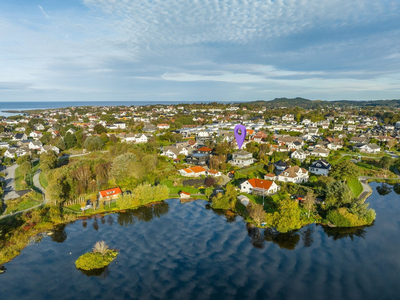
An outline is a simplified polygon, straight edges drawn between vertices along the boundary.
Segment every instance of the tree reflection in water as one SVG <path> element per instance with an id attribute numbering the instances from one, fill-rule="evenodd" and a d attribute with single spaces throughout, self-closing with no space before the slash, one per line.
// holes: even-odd
<path id="1" fill-rule="evenodd" d="M 256 227 L 252 224 L 248 223 L 246 227 L 247 227 L 248 235 L 250 237 L 250 241 L 254 247 L 260 249 L 264 248 L 264 244 L 267 240 L 267 242 L 272 242 L 277 245 L 282 249 L 294 250 L 298 244 L 300 240 L 300 236 L 296 231 L 298 230 L 285 233 L 281 233 L 274 229 L 270 228 L 265 229 L 261 229 Z"/>
<path id="2" fill-rule="evenodd" d="M 312 244 L 314 240 L 312 236 L 312 234 L 314 231 L 310 226 L 308 224 L 306 228 L 302 230 L 301 234 L 303 242 L 304 247 L 310 247 Z"/>
<path id="3" fill-rule="evenodd" d="M 354 238 L 354 237 L 358 237 L 365 238 L 366 232 L 364 229 L 367 227 L 370 227 L 374 225 L 372 223 L 372 225 L 360 227 L 350 227 L 346 228 L 340 227 L 336 227 L 332 228 L 327 226 L 323 226 L 323 229 L 325 233 L 326 233 L 328 237 L 332 237 L 335 241 L 336 240 L 349 237 L 353 242 Z"/>
<path id="4" fill-rule="evenodd" d="M 397 183 L 393 186 L 393 190 L 396 194 L 400 195 L 400 184 L 398 183 Z"/>
<path id="5" fill-rule="evenodd" d="M 110 214 L 107 219 L 107 224 L 111 226 L 114 224 L 114 220 L 112 216 Z"/>
<path id="6" fill-rule="evenodd" d="M 51 235 L 51 239 L 53 242 L 62 243 L 66 241 L 67 239 L 67 234 L 65 230 L 67 224 L 62 224 L 64 225 L 57 226 L 54 230 L 53 235 Z"/>
<path id="7" fill-rule="evenodd" d="M 387 184 L 383 182 L 381 185 L 376 187 L 376 189 L 379 194 L 379 195 L 384 196 L 390 194 L 392 191 L 392 187 Z"/>
<path id="8" fill-rule="evenodd" d="M 150 222 L 154 217 L 158 218 L 162 216 L 167 214 L 169 210 L 169 205 L 165 202 L 160 202 L 149 206 L 144 206 L 134 210 L 128 210 L 123 213 L 119 213 L 117 219 L 117 223 L 121 226 L 127 227 L 126 226 L 135 224 L 137 222 Z"/>
<path id="9" fill-rule="evenodd" d="M 106 279 L 109 274 L 109 270 L 108 267 L 105 267 L 105 268 L 90 270 L 85 270 L 79 269 L 80 272 L 89 277 L 94 276 L 96 276 L 102 279 Z"/>
<path id="10" fill-rule="evenodd" d="M 97 222 L 97 217 L 95 217 L 93 222 L 92 225 L 94 230 L 98 231 L 99 227 L 98 220 Z"/>

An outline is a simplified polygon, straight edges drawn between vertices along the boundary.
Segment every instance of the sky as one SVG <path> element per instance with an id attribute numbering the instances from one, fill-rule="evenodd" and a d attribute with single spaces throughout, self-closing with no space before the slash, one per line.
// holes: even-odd
<path id="1" fill-rule="evenodd" d="M 235 101 L 271 100 L 277 97 L 301 97 L 317 100 L 371 100 L 400 98 L 400 1 L 394 0 L 152 0 L 1 0 L 0 5 L 0 101 Z"/>

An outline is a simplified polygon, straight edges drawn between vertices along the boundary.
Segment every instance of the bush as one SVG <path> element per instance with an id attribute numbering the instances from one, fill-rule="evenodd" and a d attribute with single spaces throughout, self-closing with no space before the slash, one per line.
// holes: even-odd
<path id="1" fill-rule="evenodd" d="M 326 219 L 336 226 L 341 227 L 351 227 L 350 221 L 345 218 L 342 214 L 340 214 L 338 210 L 333 210 L 329 212 Z"/>
<path id="2" fill-rule="evenodd" d="M 105 267 L 109 265 L 116 257 L 118 253 L 116 251 L 112 250 L 108 250 L 108 252 L 103 256 L 102 254 L 98 253 L 86 253 L 79 257 L 75 263 L 76 267 L 79 269 L 85 270 L 90 271 L 88 270 L 100 269 Z"/>

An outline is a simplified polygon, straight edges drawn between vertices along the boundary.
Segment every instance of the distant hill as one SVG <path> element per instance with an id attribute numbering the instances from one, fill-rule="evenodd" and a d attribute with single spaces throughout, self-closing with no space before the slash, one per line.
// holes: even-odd
<path id="1" fill-rule="evenodd" d="M 299 97 L 294 98 L 276 98 L 273 100 L 268 101 L 264 100 L 258 100 L 250 102 L 242 103 L 242 105 L 248 104 L 258 106 L 264 106 L 268 108 L 273 108 L 286 107 L 291 108 L 295 107 L 308 108 L 315 108 L 334 105 L 337 106 L 357 106 L 361 107 L 372 106 L 400 107 L 400 100 L 365 100 L 361 101 L 343 100 L 332 101 L 316 100 L 311 100 Z"/>

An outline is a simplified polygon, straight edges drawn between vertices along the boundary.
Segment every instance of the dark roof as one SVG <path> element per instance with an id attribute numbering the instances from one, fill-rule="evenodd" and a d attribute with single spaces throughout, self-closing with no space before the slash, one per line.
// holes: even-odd
<path id="1" fill-rule="evenodd" d="M 312 163 L 311 167 L 322 169 L 330 169 L 331 165 L 330 163 L 325 160 L 321 159 L 322 160 L 318 160 Z"/>
<path id="2" fill-rule="evenodd" d="M 275 166 L 286 167 L 287 167 L 287 164 L 281 160 L 279 161 L 274 163 Z"/>

